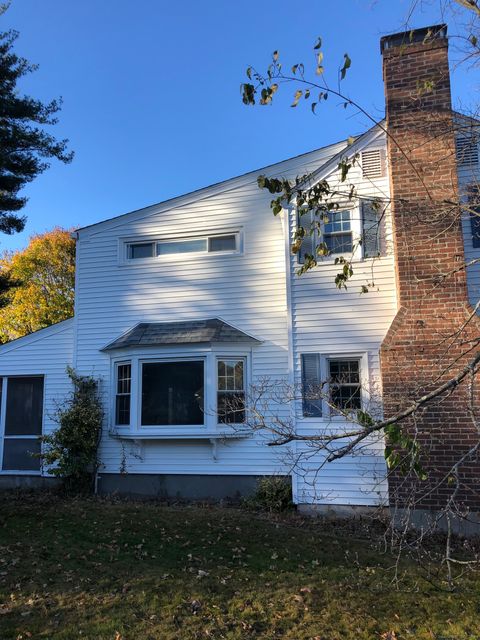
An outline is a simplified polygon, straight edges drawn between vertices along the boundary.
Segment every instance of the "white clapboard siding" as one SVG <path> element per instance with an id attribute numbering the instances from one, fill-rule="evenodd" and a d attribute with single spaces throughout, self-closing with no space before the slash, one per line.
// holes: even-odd
<path id="1" fill-rule="evenodd" d="M 67 365 L 72 365 L 73 351 L 73 318 L 4 345 L 0 346 L 0 377 L 22 375 L 44 375 L 44 410 L 43 433 L 48 434 L 57 427 L 54 417 L 59 405 L 63 403 L 71 390 L 71 384 L 66 371 Z"/>
<path id="2" fill-rule="evenodd" d="M 76 313 L 77 319 L 76 364 L 79 371 L 102 377 L 106 402 L 110 385 L 110 357 L 99 350 L 140 321 L 164 321 L 218 317 L 263 341 L 252 349 L 253 382 L 264 377 L 286 380 L 288 373 L 288 334 L 284 234 L 281 218 L 272 216 L 269 204 L 272 196 L 258 188 L 256 179 L 262 172 L 291 178 L 316 168 L 346 145 L 343 143 L 304 155 L 159 206 L 158 212 L 153 207 L 81 231 L 78 246 L 79 271 L 77 285 Z M 133 443 L 112 438 L 105 430 L 100 453 L 104 473 L 118 473 L 121 467 L 129 473 L 252 474 L 268 474 L 286 470 L 285 452 L 266 446 L 258 436 L 218 443 L 215 461 L 209 442 L 169 440 L 147 441 L 140 447 Z M 119 238 L 166 238 L 239 228 L 243 234 L 244 250 L 243 255 L 172 256 L 171 260 L 153 260 L 149 262 L 124 264 L 119 259 Z"/>
<path id="3" fill-rule="evenodd" d="M 335 276 L 341 269 L 331 258 L 326 259 L 313 270 L 299 277 L 295 274 L 299 265 L 296 256 L 290 256 L 294 381 L 296 386 L 301 386 L 301 353 L 333 354 L 368 353 L 369 386 L 378 398 L 381 394 L 380 381 L 379 349 L 397 310 L 390 216 L 385 221 L 384 237 L 386 255 L 375 259 L 357 260 L 353 262 L 354 275 L 346 291 L 337 289 L 334 282 Z M 356 456 L 325 464 L 324 455 L 301 443 L 297 444 L 298 465 L 295 486 L 295 502 L 301 503 L 347 504 L 358 505 L 382 504 L 386 498 L 386 472 L 383 453 L 383 442 L 376 445 L 376 452 L 368 456 Z M 346 182 L 342 183 L 336 170 L 327 179 L 329 184 L 346 195 L 354 184 L 358 197 L 389 199 L 388 174 L 374 179 L 363 175 L 360 166 L 356 165 L 350 171 Z M 301 409 L 297 414 L 297 429 L 302 436 L 342 428 L 337 424 L 330 424 L 326 418 L 301 419 Z M 383 134 L 375 137 L 365 149 L 385 149 L 385 139 Z M 361 285 L 373 281 L 376 285 L 366 294 L 360 294 Z M 292 214 L 290 234 L 294 233 L 296 215 Z"/>

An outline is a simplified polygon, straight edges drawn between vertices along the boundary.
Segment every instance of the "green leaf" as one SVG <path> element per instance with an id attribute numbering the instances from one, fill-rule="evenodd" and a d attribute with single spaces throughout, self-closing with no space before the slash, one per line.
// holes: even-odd
<path id="1" fill-rule="evenodd" d="M 471 34 L 468 39 L 472 45 L 472 46 L 476 47 L 478 42 L 478 41 L 477 37 L 473 34 Z"/>

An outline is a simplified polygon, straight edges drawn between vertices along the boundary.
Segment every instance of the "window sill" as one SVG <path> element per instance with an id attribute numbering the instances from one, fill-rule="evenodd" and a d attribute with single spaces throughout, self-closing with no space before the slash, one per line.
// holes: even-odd
<path id="1" fill-rule="evenodd" d="M 227 432 L 216 431 L 206 432 L 188 433 L 176 431 L 150 431 L 112 430 L 108 433 L 112 437 L 120 439 L 143 441 L 144 440 L 211 440 L 238 439 L 248 437 L 253 433 L 251 430 L 239 428 L 233 429 Z"/>

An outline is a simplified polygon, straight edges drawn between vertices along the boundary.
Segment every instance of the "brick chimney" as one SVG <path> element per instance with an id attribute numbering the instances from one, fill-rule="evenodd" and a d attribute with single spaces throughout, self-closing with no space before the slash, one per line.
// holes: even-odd
<path id="1" fill-rule="evenodd" d="M 480 337 L 480 324 L 476 316 L 462 329 L 472 310 L 468 305 L 465 270 L 459 269 L 465 260 L 460 215 L 455 148 L 454 122 L 451 106 L 447 30 L 446 24 L 381 38 L 385 92 L 395 257 L 399 310 L 381 348 L 381 362 L 385 416 L 391 416 L 417 398 L 458 373 L 472 356 L 476 338 Z M 468 408 L 468 384 L 464 382 L 450 394 L 443 394 L 402 426 L 417 436 L 424 452 L 424 464 L 429 476 L 427 481 L 416 485 L 400 474 L 395 472 L 390 480 L 391 503 L 405 505 L 414 495 L 417 507 L 436 509 L 444 507 L 455 485 L 446 478 L 451 466 L 479 439 Z M 455 494 L 456 502 L 480 512 L 479 458 L 465 460 L 460 469 L 461 488 Z"/>

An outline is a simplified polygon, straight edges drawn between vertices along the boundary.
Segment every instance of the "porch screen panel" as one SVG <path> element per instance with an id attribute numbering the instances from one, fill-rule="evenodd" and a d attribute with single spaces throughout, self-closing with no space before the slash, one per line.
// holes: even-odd
<path id="1" fill-rule="evenodd" d="M 43 403 L 44 383 L 43 377 L 33 376 L 29 377 L 8 377 L 6 389 L 1 390 L 6 394 L 6 404 L 5 427 L 3 446 L 3 452 L 2 469 L 16 471 L 38 471 L 40 467 L 40 459 L 32 456 L 40 451 L 40 443 L 38 438 L 42 433 Z"/>
<path id="2" fill-rule="evenodd" d="M 26 435 L 41 435 L 42 429 L 43 397 L 43 378 L 39 377 L 8 377 L 5 429 L 5 436 Z"/>
<path id="3" fill-rule="evenodd" d="M 40 453 L 40 442 L 38 439 L 22 438 L 7 438 L 4 440 L 3 463 L 3 470 L 24 471 L 38 471 L 40 468 L 40 459 L 31 455 Z"/>
<path id="4" fill-rule="evenodd" d="M 204 425 L 203 405 L 204 383 L 204 361 L 183 361 L 181 362 L 168 362 L 144 363 L 142 367 L 142 397 L 141 420 L 142 426 L 195 425 Z"/>

